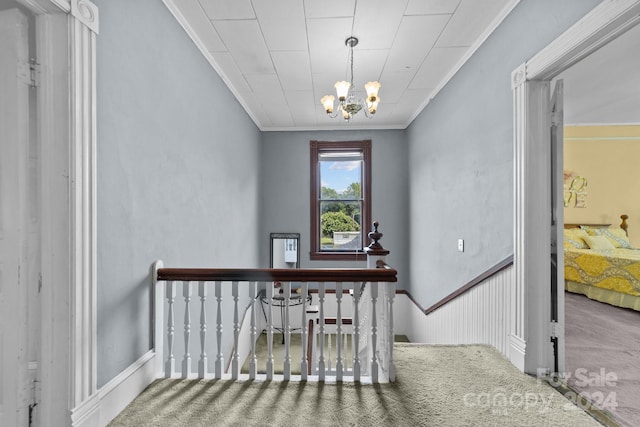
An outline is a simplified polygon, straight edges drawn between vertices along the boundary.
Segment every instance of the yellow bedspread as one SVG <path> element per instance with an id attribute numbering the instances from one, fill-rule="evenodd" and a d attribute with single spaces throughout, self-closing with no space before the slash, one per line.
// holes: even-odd
<path id="1" fill-rule="evenodd" d="M 640 249 L 616 249 L 599 251 L 590 249 L 565 249 L 565 279 L 576 282 L 635 296 L 640 296 Z"/>

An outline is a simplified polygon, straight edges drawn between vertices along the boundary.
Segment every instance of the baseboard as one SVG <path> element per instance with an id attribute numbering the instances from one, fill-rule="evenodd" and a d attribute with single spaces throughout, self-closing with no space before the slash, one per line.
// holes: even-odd
<path id="1" fill-rule="evenodd" d="M 71 411 L 72 427 L 104 427 L 112 420 L 152 382 L 158 377 L 155 368 L 155 352 L 151 350 L 102 387 L 92 396 L 83 402 Z"/>
<path id="2" fill-rule="evenodd" d="M 510 335 L 509 340 L 510 342 L 508 358 L 517 368 L 523 372 L 525 371 L 526 342 L 521 338 L 515 335 Z"/>

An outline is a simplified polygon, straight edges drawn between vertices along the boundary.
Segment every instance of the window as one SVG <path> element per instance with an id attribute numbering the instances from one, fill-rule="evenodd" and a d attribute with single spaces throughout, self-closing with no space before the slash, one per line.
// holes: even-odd
<path id="1" fill-rule="evenodd" d="M 363 141 L 342 141 L 338 142 L 310 141 L 311 195 L 311 244 L 310 259 L 315 260 L 364 260 L 363 250 L 371 223 L 371 140 Z"/>

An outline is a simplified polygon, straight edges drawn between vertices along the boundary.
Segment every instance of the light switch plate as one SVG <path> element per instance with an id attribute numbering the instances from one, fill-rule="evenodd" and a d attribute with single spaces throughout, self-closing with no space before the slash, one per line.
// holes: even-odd
<path id="1" fill-rule="evenodd" d="M 458 249 L 460 252 L 464 252 L 464 240 L 462 239 L 458 239 Z"/>

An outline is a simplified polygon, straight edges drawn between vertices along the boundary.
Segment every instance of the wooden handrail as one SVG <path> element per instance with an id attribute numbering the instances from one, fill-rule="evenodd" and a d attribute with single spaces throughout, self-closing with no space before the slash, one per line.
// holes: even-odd
<path id="1" fill-rule="evenodd" d="M 216 269 L 208 268 L 161 268 L 157 270 L 157 281 L 284 281 L 307 282 L 397 282 L 397 271 L 386 265 L 373 269 L 349 268 L 327 269 L 255 269 L 233 268 Z"/>
<path id="2" fill-rule="evenodd" d="M 428 308 L 424 310 L 424 314 L 429 314 L 460 296 L 469 291 L 487 279 L 514 264 L 514 255 L 512 254 L 497 264 L 476 277 L 466 284 L 434 304 Z"/>

